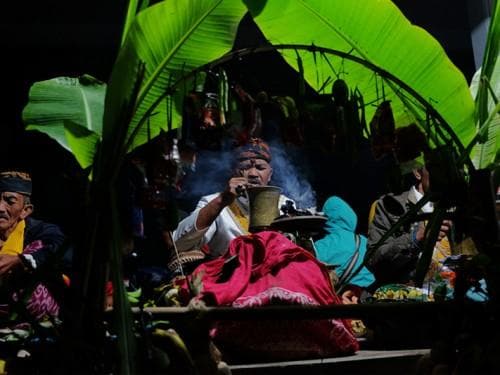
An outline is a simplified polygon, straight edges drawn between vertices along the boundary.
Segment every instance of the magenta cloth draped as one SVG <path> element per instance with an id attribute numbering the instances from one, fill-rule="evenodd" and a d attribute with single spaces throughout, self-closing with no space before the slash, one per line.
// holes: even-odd
<path id="1" fill-rule="evenodd" d="M 239 237 L 231 242 L 227 253 L 222 257 L 200 265 L 193 274 L 201 275 L 203 286 L 199 298 L 217 306 L 252 307 L 274 304 L 325 305 L 342 303 L 332 288 L 327 269 L 308 252 L 276 232 L 262 232 Z M 225 343 L 233 349 L 274 358 L 289 359 L 311 357 L 320 357 L 354 353 L 358 348 L 358 344 L 346 322 L 337 319 L 309 321 L 284 320 L 217 322 L 213 331 L 213 338 L 224 347 Z M 239 263 L 230 276 L 221 283 L 220 279 L 225 261 L 233 255 L 237 255 Z"/>
<path id="2" fill-rule="evenodd" d="M 26 309 L 35 319 L 39 320 L 48 316 L 53 317 L 57 317 L 59 313 L 59 304 L 46 286 L 39 282 L 35 287 L 26 304 Z M 43 247 L 43 242 L 40 240 L 36 240 L 27 245 L 22 254 L 30 254 L 34 253 Z M 18 298 L 17 293 L 13 297 L 16 301 Z"/>

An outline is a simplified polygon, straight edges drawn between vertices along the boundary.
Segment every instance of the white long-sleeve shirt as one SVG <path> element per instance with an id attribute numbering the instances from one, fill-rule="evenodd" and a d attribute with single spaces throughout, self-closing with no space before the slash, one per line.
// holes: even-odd
<path id="1" fill-rule="evenodd" d="M 215 193 L 201 198 L 197 205 L 196 209 L 187 217 L 180 222 L 173 235 L 176 246 L 179 252 L 196 249 L 200 249 L 203 245 L 208 244 L 212 256 L 215 257 L 222 255 L 226 251 L 231 240 L 246 233 L 229 207 L 225 207 L 220 213 L 213 223 L 209 227 L 201 229 L 196 228 L 196 222 L 200 210 L 221 193 Z M 236 201 L 243 214 L 248 215 L 248 205 L 245 198 L 240 197 Z M 281 194 L 278 205 L 279 209 L 288 200 L 292 200 Z"/>

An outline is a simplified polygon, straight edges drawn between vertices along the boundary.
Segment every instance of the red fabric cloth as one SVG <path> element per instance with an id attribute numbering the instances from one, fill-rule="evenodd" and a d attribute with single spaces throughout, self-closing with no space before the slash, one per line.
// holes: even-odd
<path id="1" fill-rule="evenodd" d="M 231 242 L 227 253 L 222 257 L 201 265 L 193 272 L 202 278 L 202 290 L 199 297 L 211 305 L 241 307 L 251 307 L 268 305 L 273 303 L 284 304 L 317 305 L 340 304 L 341 300 L 333 291 L 327 269 L 308 252 L 276 232 L 261 232 L 254 234 L 238 237 Z M 265 353 L 274 358 L 290 358 L 328 356 L 354 353 L 358 348 L 358 344 L 345 321 L 332 319 L 315 321 L 293 321 L 289 320 L 257 322 L 218 322 L 213 334 L 216 341 L 226 343 L 235 349 L 258 353 Z M 236 256 L 238 261 L 224 265 L 232 256 Z M 237 264 L 232 272 L 225 270 L 231 264 Z"/>

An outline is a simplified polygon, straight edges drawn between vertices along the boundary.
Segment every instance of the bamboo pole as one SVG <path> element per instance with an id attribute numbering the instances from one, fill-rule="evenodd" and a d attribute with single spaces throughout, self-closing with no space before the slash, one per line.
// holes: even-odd
<path id="1" fill-rule="evenodd" d="M 342 318 L 365 319 L 373 319 L 382 318 L 387 319 L 401 317 L 418 317 L 422 319 L 426 317 L 434 317 L 438 314 L 461 313 L 467 311 L 486 312 L 488 305 L 481 303 L 461 303 L 453 301 L 443 302 L 382 302 L 363 304 L 319 306 L 307 305 L 281 305 L 246 308 L 218 307 L 193 308 L 187 307 L 163 307 L 131 308 L 134 314 L 146 313 L 152 315 L 156 318 L 178 319 L 189 318 L 201 318 L 209 320 L 279 320 L 286 319 L 297 320 Z"/>

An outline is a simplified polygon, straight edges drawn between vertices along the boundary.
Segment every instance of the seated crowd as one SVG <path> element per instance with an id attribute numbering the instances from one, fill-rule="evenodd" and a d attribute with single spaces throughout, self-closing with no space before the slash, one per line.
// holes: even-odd
<path id="1" fill-rule="evenodd" d="M 379 287 L 389 284 L 413 285 L 417 264 L 422 254 L 425 237 L 425 221 L 411 222 L 403 225 L 387 237 L 387 233 L 395 223 L 422 199 L 429 189 L 429 174 L 423 162 L 415 158 L 410 172 L 414 179 L 407 192 L 385 194 L 373 203 L 367 236 L 357 233 L 358 216 L 346 201 L 334 194 L 324 201 L 320 215 L 325 218 L 324 225 L 313 240 L 312 249 L 305 249 L 284 234 L 275 230 L 253 231 L 249 226 L 250 207 L 246 190 L 254 187 L 270 185 L 273 174 L 273 155 L 267 143 L 260 139 L 253 138 L 233 150 L 230 176 L 221 191 L 201 197 L 194 210 L 181 220 L 177 218 L 179 210 L 172 203 L 170 185 L 156 182 L 154 202 L 132 197 L 126 210 L 127 247 L 125 256 L 126 274 L 129 287 L 151 292 L 161 284 L 177 289 L 175 304 L 186 304 L 195 301 L 211 306 L 251 307 L 269 305 L 298 305 L 311 306 L 365 302 Z M 0 172 L 0 284 L 4 317 L 14 305 L 27 320 L 57 319 L 68 280 L 66 260 L 69 247 L 59 227 L 32 218 L 33 206 L 31 200 L 32 184 L 29 174 L 17 171 Z M 360 347 L 355 336 L 360 334 L 348 320 L 339 319 L 299 322 L 285 319 L 281 321 L 263 321 L 258 324 L 239 322 L 218 322 L 211 335 L 224 350 L 236 352 L 244 350 L 247 355 L 266 355 L 278 358 L 320 357 L 353 353 Z M 448 237 L 453 224 L 448 220 L 443 220 L 425 280 L 431 283 L 447 269 L 443 262 L 452 255 Z M 294 203 L 292 199 L 282 194 L 275 207 L 283 217 Z M 430 201 L 420 208 L 421 213 L 430 213 L 434 209 Z M 301 338 L 289 338 L 290 329 L 296 331 Z M 135 178 L 140 184 L 145 178 Z"/>

